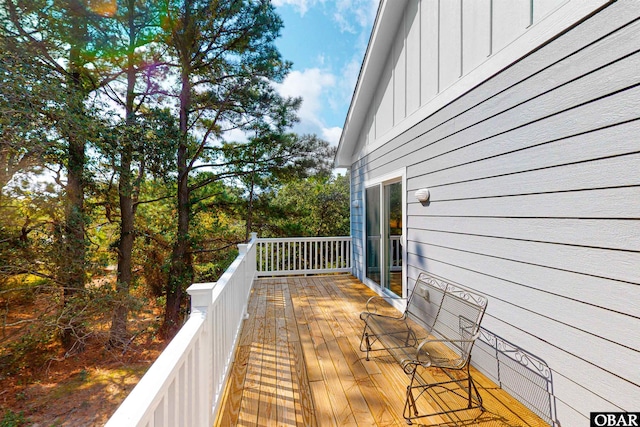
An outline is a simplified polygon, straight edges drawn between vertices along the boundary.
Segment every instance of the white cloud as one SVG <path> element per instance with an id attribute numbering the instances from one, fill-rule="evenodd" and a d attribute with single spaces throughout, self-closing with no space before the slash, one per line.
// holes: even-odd
<path id="1" fill-rule="evenodd" d="M 280 7 L 286 5 L 290 5 L 297 9 L 298 13 L 303 17 L 311 5 L 315 5 L 316 1 L 314 0 L 272 0 L 273 6 Z"/>
<path id="2" fill-rule="evenodd" d="M 378 7 L 379 0 L 339 0 L 335 4 L 336 8 L 333 14 L 333 18 L 339 26 L 342 32 L 347 32 L 357 34 L 364 28 L 370 28 L 375 18 Z"/>
<path id="3" fill-rule="evenodd" d="M 354 56 L 348 63 L 344 64 L 340 72 L 341 77 L 336 88 L 333 95 L 329 100 L 332 109 L 337 110 L 343 108 L 345 104 L 348 106 L 351 100 L 356 83 L 359 75 L 361 64 L 361 59 L 359 56 Z"/>
<path id="4" fill-rule="evenodd" d="M 280 95 L 288 97 L 302 97 L 302 104 L 298 112 L 300 122 L 294 126 L 294 131 L 303 134 L 314 134 L 334 145 L 338 144 L 343 128 L 336 126 L 328 126 L 321 117 L 322 111 L 329 99 L 335 97 L 336 89 L 341 91 L 345 83 L 341 79 L 338 83 L 334 75 L 326 71 L 316 68 L 312 68 L 301 71 L 291 71 L 281 85 L 277 83 L 276 87 Z"/>
<path id="5" fill-rule="evenodd" d="M 323 128 L 322 131 L 321 137 L 332 145 L 337 146 L 339 142 L 342 132 L 342 128 L 338 127 L 333 127 L 329 128 Z"/>
<path id="6" fill-rule="evenodd" d="M 331 49 L 316 54 L 315 68 L 308 68 L 301 71 L 293 70 L 280 85 L 275 85 L 282 96 L 301 97 L 303 101 L 298 113 L 300 120 L 293 130 L 299 133 L 313 133 L 328 141 L 333 145 L 337 145 L 342 131 L 341 126 L 353 93 L 358 76 L 362 59 L 369 39 L 369 34 L 377 12 L 379 0 L 271 0 L 275 6 L 290 6 L 302 17 L 309 11 L 310 16 L 317 11 L 334 22 L 334 27 L 343 33 L 349 33 L 342 36 L 354 40 L 351 60 L 345 63 L 345 56 L 332 54 Z"/>
<path id="7" fill-rule="evenodd" d="M 273 5 L 277 7 L 288 5 L 292 6 L 303 17 L 309 9 L 319 4 L 323 7 L 338 25 L 341 31 L 356 34 L 364 28 L 370 29 L 375 18 L 378 6 L 380 0 L 337 0 L 333 1 L 321 0 L 272 0 Z M 326 10 L 330 8 L 334 11 Z"/>
<path id="8" fill-rule="evenodd" d="M 246 132 L 240 129 L 233 129 L 226 131 L 224 134 L 224 140 L 228 141 L 237 142 L 241 142 L 243 143 L 248 141 L 248 137 Z"/>
<path id="9" fill-rule="evenodd" d="M 323 121 L 320 117 L 323 108 L 324 98 L 328 91 L 336 85 L 336 79 L 334 75 L 325 71 L 316 68 L 312 68 L 301 71 L 296 70 L 289 73 L 285 79 L 281 84 L 275 84 L 280 95 L 287 97 L 298 97 L 302 98 L 302 103 L 298 113 L 301 122 L 295 126 L 295 130 L 301 133 L 314 133 L 322 136 L 322 131 L 325 127 Z"/>

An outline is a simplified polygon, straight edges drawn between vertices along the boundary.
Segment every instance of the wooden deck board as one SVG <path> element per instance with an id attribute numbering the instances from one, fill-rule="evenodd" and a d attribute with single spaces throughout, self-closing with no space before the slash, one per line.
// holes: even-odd
<path id="1" fill-rule="evenodd" d="M 285 277 L 256 280 L 249 304 L 249 318 L 244 322 L 234 363 L 215 425 L 220 426 L 375 426 L 406 426 L 402 413 L 408 379 L 401 368 L 382 352 L 373 354 L 369 362 L 359 349 L 362 324 L 358 316 L 373 292 L 350 275 L 308 277 Z M 418 420 L 414 425 L 467 426 L 547 426 L 542 420 L 482 375 L 474 373 L 487 411 L 473 410 L 461 412 L 452 416 L 437 416 Z M 418 400 L 418 405 L 423 409 L 454 404 L 451 393 L 440 392 Z M 441 373 L 434 372 L 437 379 Z"/>
<path id="2" fill-rule="evenodd" d="M 313 337 L 315 335 L 319 336 L 314 324 L 310 326 L 309 321 L 307 321 L 307 313 L 311 317 L 308 299 L 305 293 L 299 293 L 295 287 L 290 291 L 298 328 L 299 337 L 305 358 L 305 362 L 307 370 L 307 376 L 309 381 L 318 381 L 324 379 L 320 368 L 320 364 L 315 350 Z M 298 279 L 292 279 L 295 286 L 302 286 Z"/>
<path id="3" fill-rule="evenodd" d="M 320 316 L 326 319 L 327 326 L 333 334 L 331 335 L 327 332 L 325 334 L 325 339 L 333 361 L 334 367 L 338 375 L 339 380 L 344 391 L 351 410 L 355 419 L 367 425 L 377 425 L 373 417 L 358 384 L 358 382 L 347 360 L 348 355 L 344 354 L 339 344 L 339 340 L 346 337 L 351 332 L 350 330 L 344 331 L 341 323 L 336 315 L 343 312 L 340 301 L 330 297 L 324 288 L 323 284 L 320 279 L 312 281 L 321 296 L 332 302 L 329 305 L 319 304 L 318 307 L 322 312 Z M 323 332 L 329 330 L 323 328 Z"/>
<path id="4" fill-rule="evenodd" d="M 252 298 L 256 299 L 255 311 L 249 313 L 253 326 L 251 333 L 252 337 L 249 349 L 249 355 L 247 359 L 246 367 L 239 367 L 237 362 L 233 364 L 232 377 L 236 369 L 245 369 L 245 379 L 241 397 L 239 401 L 239 412 L 237 420 L 239 426 L 252 426 L 257 424 L 260 399 L 260 384 L 262 369 L 262 348 L 264 340 L 264 328 L 266 308 L 266 288 L 256 287 L 252 294 Z"/>
<path id="5" fill-rule="evenodd" d="M 296 424 L 296 412 L 301 411 L 294 398 L 294 393 L 292 368 L 292 360 L 289 350 L 289 342 L 290 338 L 288 332 L 285 311 L 286 302 L 284 292 L 285 285 L 280 284 L 276 287 L 275 304 L 275 319 L 276 345 L 275 350 L 277 371 L 276 380 L 276 396 L 278 425 L 289 425 Z"/>
<path id="6" fill-rule="evenodd" d="M 296 415 L 297 425 L 310 426 L 315 427 L 317 424 L 314 409 L 310 383 L 308 379 L 304 361 L 303 351 L 299 341 L 294 341 L 290 343 L 290 353 L 294 368 L 292 374 L 294 386 L 294 399 L 296 403 Z M 300 411 L 298 413 L 298 405 Z"/>
<path id="7" fill-rule="evenodd" d="M 311 324 L 316 323 L 317 330 L 314 335 L 315 349 L 317 353 L 323 375 L 322 381 L 326 383 L 327 388 L 330 392 L 328 396 L 334 416 L 338 425 L 343 426 L 353 426 L 357 425 L 348 397 L 348 391 L 342 384 L 342 376 L 335 364 L 340 362 L 335 359 L 339 359 L 340 355 L 335 353 L 334 345 L 335 341 L 334 331 L 324 315 L 324 311 L 321 306 L 327 302 L 323 300 L 318 289 L 314 286 L 307 286 L 303 288 L 309 298 L 315 298 L 317 303 L 309 306 L 309 314 L 307 319 Z"/>

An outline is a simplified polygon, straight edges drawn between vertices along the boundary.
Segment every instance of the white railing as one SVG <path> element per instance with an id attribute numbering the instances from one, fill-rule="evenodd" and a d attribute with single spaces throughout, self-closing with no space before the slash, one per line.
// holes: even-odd
<path id="1" fill-rule="evenodd" d="M 221 398 L 231 365 L 256 270 L 256 236 L 253 232 L 250 243 L 239 245 L 239 255 L 217 282 L 194 284 L 186 290 L 191 296 L 191 314 L 188 320 L 110 419 L 106 427 L 137 426 L 153 427 L 168 426 L 212 426 L 219 407 Z"/>
<path id="2" fill-rule="evenodd" d="M 248 300 L 254 277 L 261 276 L 351 272 L 351 237 L 258 239 L 253 232 L 249 244 L 238 245 L 240 252 L 238 256 L 217 282 L 194 284 L 186 290 L 191 296 L 191 316 L 106 424 L 107 427 L 133 426 L 155 427 L 168 426 L 210 426 L 215 421 L 225 384 L 228 377 L 242 323 L 246 313 Z"/>
<path id="3" fill-rule="evenodd" d="M 388 264 L 391 272 L 402 271 L 402 235 L 390 235 L 388 242 L 388 258 L 389 256 Z M 367 246 L 371 252 L 370 257 L 371 255 L 377 264 L 378 260 L 381 241 L 382 240 L 380 236 L 367 236 Z"/>
<path id="4" fill-rule="evenodd" d="M 392 271 L 402 271 L 402 250 L 401 235 L 390 235 L 390 258 L 391 256 L 390 269 Z"/>
<path id="5" fill-rule="evenodd" d="M 257 259 L 257 276 L 314 274 L 344 272 L 351 272 L 351 237 L 321 237 L 301 238 L 264 238 L 258 239 L 256 255 Z"/>

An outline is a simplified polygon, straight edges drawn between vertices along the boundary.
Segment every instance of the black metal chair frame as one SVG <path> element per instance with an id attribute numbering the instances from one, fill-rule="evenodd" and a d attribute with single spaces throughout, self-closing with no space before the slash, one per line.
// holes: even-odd
<path id="1" fill-rule="evenodd" d="M 429 273 L 421 273 L 415 283 L 407 302 L 405 311 L 399 316 L 380 314 L 377 302 L 385 297 L 374 296 L 367 301 L 366 310 L 359 315 L 364 322 L 360 346 L 360 350 L 366 353 L 367 361 L 371 351 L 385 351 L 391 354 L 401 366 L 410 379 L 407 389 L 403 415 L 409 425 L 415 419 L 478 408 L 484 411 L 480 394 L 470 372 L 471 350 L 475 341 L 480 336 L 480 326 L 487 304 L 487 298 L 450 281 Z M 424 414 L 419 413 L 416 400 L 429 390 L 438 387 L 443 388 L 466 400 L 464 407 L 443 410 Z M 449 380 L 434 382 L 425 381 L 420 374 L 421 369 L 438 368 L 448 376 Z M 413 321 L 424 328 L 424 335 L 421 328 L 412 327 Z M 446 387 L 455 383 L 459 389 Z M 374 343 L 379 343 L 381 348 L 374 348 Z"/>

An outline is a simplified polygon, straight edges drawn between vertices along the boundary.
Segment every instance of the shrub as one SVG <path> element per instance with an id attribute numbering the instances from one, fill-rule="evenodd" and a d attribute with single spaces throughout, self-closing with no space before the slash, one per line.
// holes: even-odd
<path id="1" fill-rule="evenodd" d="M 6 410 L 3 416 L 0 420 L 0 427 L 18 427 L 27 425 L 27 421 L 24 416 L 23 412 L 16 413 L 10 410 Z"/>

